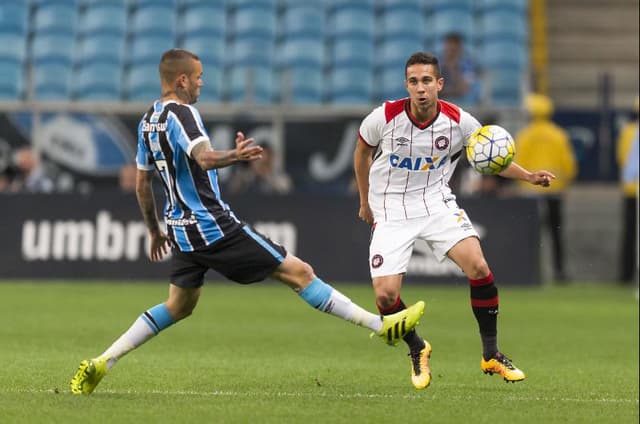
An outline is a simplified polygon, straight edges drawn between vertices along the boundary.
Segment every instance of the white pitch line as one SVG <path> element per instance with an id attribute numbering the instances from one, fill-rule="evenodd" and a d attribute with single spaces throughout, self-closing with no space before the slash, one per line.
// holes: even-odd
<path id="1" fill-rule="evenodd" d="M 146 391 L 124 390 L 114 390 L 106 389 L 96 393 L 100 393 L 121 395 L 125 394 L 138 395 L 187 396 L 214 397 L 250 397 L 303 398 L 359 399 L 399 399 L 434 400 L 469 400 L 473 397 L 445 395 L 447 396 L 438 396 L 430 395 L 427 391 L 422 394 L 387 394 L 365 393 L 337 393 L 315 392 L 256 392 L 224 391 L 203 391 L 205 392 L 186 390 L 156 390 Z M 505 399 L 511 401 L 523 401 L 585 403 L 639 403 L 639 399 L 603 398 L 595 399 L 515 396 L 506 396 Z M 20 389 L 0 388 L 0 393 L 23 393 L 27 394 L 54 393 L 54 389 Z"/>

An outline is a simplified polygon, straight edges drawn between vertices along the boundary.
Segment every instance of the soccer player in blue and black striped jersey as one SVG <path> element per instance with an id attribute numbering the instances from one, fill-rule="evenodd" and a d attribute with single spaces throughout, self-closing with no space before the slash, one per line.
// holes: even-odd
<path id="1" fill-rule="evenodd" d="M 234 150 L 214 151 L 197 109 L 191 105 L 197 101 L 202 83 L 202 65 L 197 55 L 184 50 L 172 49 L 163 54 L 159 67 L 162 95 L 145 113 L 138 127 L 138 139 L 136 190 L 137 199 L 150 235 L 150 254 L 152 262 L 160 260 L 172 249 L 169 299 L 143 312 L 129 329 L 98 357 L 82 361 L 70 384 L 74 394 L 91 394 L 106 372 L 123 356 L 176 322 L 190 315 L 197 303 L 207 270 L 213 269 L 233 281 L 243 284 L 258 282 L 272 277 L 291 287 L 304 301 L 315 308 L 371 330 L 389 344 L 395 344 L 416 325 L 424 310 L 424 301 L 396 314 L 382 317 L 365 310 L 316 276 L 312 267 L 237 218 L 226 203 L 222 202 L 216 169 L 242 161 L 252 161 L 260 158 L 262 149 L 238 131 Z M 163 231 L 157 216 L 152 186 L 154 171 L 159 174 L 166 193 L 165 219 L 167 231 Z"/>

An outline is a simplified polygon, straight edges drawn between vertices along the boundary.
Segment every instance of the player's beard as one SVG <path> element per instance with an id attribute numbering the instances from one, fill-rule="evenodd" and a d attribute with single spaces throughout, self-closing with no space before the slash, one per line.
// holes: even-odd
<path id="1" fill-rule="evenodd" d="M 192 92 L 188 94 L 190 94 L 190 100 L 189 104 L 194 104 L 197 102 L 199 95 L 198 89 L 196 89 Z"/>

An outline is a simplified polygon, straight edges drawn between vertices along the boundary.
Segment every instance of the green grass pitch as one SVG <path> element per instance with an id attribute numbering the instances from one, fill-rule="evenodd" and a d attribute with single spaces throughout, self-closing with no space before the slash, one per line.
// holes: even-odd
<path id="1" fill-rule="evenodd" d="M 433 344 L 431 387 L 418 392 L 411 386 L 405 346 L 392 348 L 368 337 L 368 331 L 315 311 L 284 286 L 268 283 L 249 287 L 207 282 L 195 314 L 124 358 L 108 374 L 92 396 L 71 396 L 67 385 L 80 360 L 100 353 L 146 309 L 165 299 L 167 286 L 161 283 L 52 283 L 0 282 L 0 423 L 59 423 L 73 421 L 91 423 L 439 423 L 638 423 L 638 302 L 632 290 L 611 284 L 574 284 L 563 287 L 523 288 L 501 287 L 500 347 L 527 375 L 526 381 L 509 385 L 496 376 L 488 377 L 479 370 L 480 343 L 476 324 L 469 306 L 468 288 L 461 284 L 451 287 L 407 285 L 402 292 L 407 304 L 423 298 L 428 307 L 418 330 Z M 370 285 L 336 284 L 345 294 L 372 311 L 375 307 Z"/>

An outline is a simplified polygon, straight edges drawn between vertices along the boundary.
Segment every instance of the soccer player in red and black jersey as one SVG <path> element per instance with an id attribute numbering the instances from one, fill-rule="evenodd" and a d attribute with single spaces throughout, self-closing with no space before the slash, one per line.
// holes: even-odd
<path id="1" fill-rule="evenodd" d="M 377 305 L 382 315 L 395 313 L 406 308 L 399 294 L 415 240 L 424 239 L 441 261 L 447 256 L 460 267 L 469 279 L 472 309 L 479 325 L 483 349 L 481 368 L 486 374 L 498 373 L 507 381 L 522 381 L 526 375 L 498 350 L 497 335 L 498 294 L 493 275 L 484 257 L 477 234 L 465 211 L 459 208 L 448 183 L 471 133 L 482 125 L 472 115 L 453 104 L 440 100 L 438 96 L 445 83 L 440 73 L 438 59 L 429 53 L 416 53 L 407 60 L 405 70 L 405 82 L 408 98 L 387 102 L 372 111 L 362 122 L 354 155 L 354 169 L 360 197 L 359 217 L 373 227 L 369 256 L 369 263 Z M 413 330 L 403 338 L 410 348 L 412 383 L 418 389 L 426 388 L 431 380 L 429 361 L 432 346 Z M 500 176 L 524 180 L 536 185 L 548 186 L 554 175 L 547 171 L 530 172 L 513 162 Z"/>

